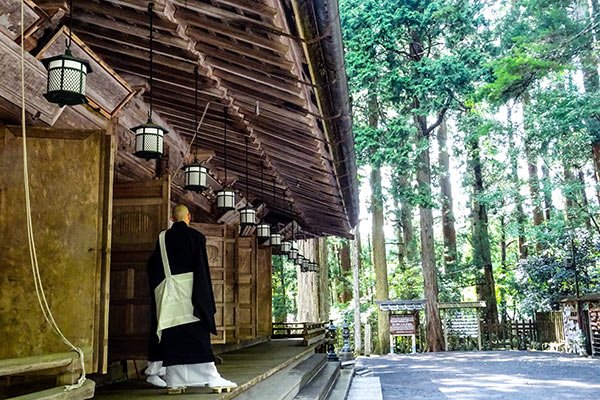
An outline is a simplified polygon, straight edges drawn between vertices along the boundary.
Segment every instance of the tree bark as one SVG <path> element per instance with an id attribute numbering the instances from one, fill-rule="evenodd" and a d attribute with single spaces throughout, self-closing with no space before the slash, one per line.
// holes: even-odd
<path id="1" fill-rule="evenodd" d="M 515 216 L 518 226 L 518 239 L 519 259 L 526 259 L 528 256 L 528 249 L 524 232 L 524 226 L 526 219 L 524 212 L 522 203 L 523 201 L 520 191 L 521 184 L 518 174 L 518 165 L 517 152 L 515 147 L 513 126 L 512 123 L 512 116 L 511 109 L 509 108 L 507 117 L 509 125 L 508 134 L 508 147 L 511 169 L 511 176 L 513 184 L 515 207 Z"/>
<path id="2" fill-rule="evenodd" d="M 541 209 L 540 192 L 540 187 L 538 175 L 537 157 L 532 151 L 530 138 L 532 135 L 532 128 L 528 125 L 526 117 L 527 110 L 530 103 L 530 98 L 529 93 L 525 92 L 523 95 L 523 106 L 524 122 L 525 136 L 526 136 L 524 149 L 528 167 L 528 180 L 532 205 L 533 222 L 536 227 L 542 224 L 544 220 L 544 216 Z M 538 243 L 535 247 L 539 250 Z"/>
<path id="3" fill-rule="evenodd" d="M 579 184 L 579 196 L 581 200 L 581 214 L 587 229 L 591 232 L 592 226 L 588 212 L 589 212 L 589 202 L 585 191 L 586 185 L 585 179 L 584 175 L 582 171 L 578 171 L 578 175 L 577 176 Z"/>
<path id="4" fill-rule="evenodd" d="M 409 262 L 414 261 L 417 254 L 417 244 L 414 237 L 413 216 L 413 206 L 408 198 L 404 193 L 410 190 L 410 186 L 408 176 L 405 174 L 398 174 L 398 182 L 400 193 L 402 193 L 400 200 L 401 206 L 401 221 L 405 254 L 405 259 Z"/>
<path id="5" fill-rule="evenodd" d="M 449 171 L 449 155 L 447 147 L 447 126 L 445 117 L 438 129 L 439 160 L 440 176 L 440 186 L 442 197 L 442 219 L 444 246 L 444 261 L 446 273 L 455 271 L 457 253 L 456 234 L 454 222 L 452 189 Z"/>
<path id="6" fill-rule="evenodd" d="M 420 222 L 421 254 L 421 258 L 424 282 L 424 293 L 427 301 L 426 306 L 427 330 L 427 350 L 432 352 L 441 351 L 445 349 L 438 304 L 438 297 L 439 291 L 438 287 L 436 261 L 435 258 L 435 246 L 433 238 L 433 218 L 431 204 L 431 174 L 430 165 L 429 146 L 423 146 L 423 149 L 419 155 L 419 162 L 417 172 L 417 180 L 419 195 L 421 202 L 419 206 Z M 414 117 L 417 127 L 426 125 L 425 117 L 419 116 Z M 429 137 L 419 129 L 420 139 L 429 142 Z"/>
<path id="7" fill-rule="evenodd" d="M 582 63 L 583 81 L 585 92 L 589 94 L 599 94 L 600 88 L 600 76 L 598 72 L 598 64 L 599 60 L 598 55 L 594 50 L 598 45 L 598 37 L 600 28 L 596 24 L 600 22 L 600 5 L 598 0 L 590 0 L 589 4 L 591 7 L 591 14 L 590 14 L 587 1 L 584 4 L 582 16 L 590 20 L 590 24 L 593 30 L 592 40 L 589 47 L 582 57 Z M 589 118 L 587 122 L 588 130 L 591 138 L 592 156 L 596 186 L 596 197 L 600 206 L 600 121 L 596 118 Z"/>
<path id="8" fill-rule="evenodd" d="M 497 306 L 495 285 L 491 255 L 488 226 L 488 219 L 486 207 L 479 199 L 484 190 L 481 159 L 479 147 L 478 139 L 474 138 L 469 140 L 470 154 L 472 172 L 474 176 L 472 206 L 472 232 L 473 254 L 473 261 L 476 266 L 483 270 L 483 281 L 477 285 L 478 299 L 486 302 L 486 310 L 483 318 L 490 323 L 498 323 L 498 310 Z"/>
<path id="9" fill-rule="evenodd" d="M 438 294 L 439 294 L 435 253 L 435 244 L 433 238 L 433 222 L 431 192 L 431 168 L 429 150 L 429 134 L 430 128 L 427 123 L 427 117 L 414 112 L 413 120 L 418 136 L 419 143 L 422 149 L 418 157 L 417 178 L 418 192 L 420 200 L 419 202 L 421 249 L 421 260 L 424 283 L 424 294 L 427 301 L 426 306 L 426 312 L 427 324 L 426 328 L 427 336 L 427 350 L 432 352 L 445 350 L 440 316 L 438 306 Z M 417 31 L 411 31 L 411 41 L 409 45 L 410 58 L 412 62 L 420 62 L 424 52 L 421 40 Z M 420 106 L 419 98 L 415 96 L 413 100 L 413 110 L 418 110 Z M 437 116 L 443 118 L 446 109 Z"/>
<path id="10" fill-rule="evenodd" d="M 297 317 L 298 322 L 319 322 L 323 319 L 320 313 L 319 295 L 320 295 L 318 274 L 314 273 L 303 273 L 298 268 L 297 277 L 298 286 Z M 314 238 L 298 241 L 301 253 L 312 259 L 316 256 L 317 250 L 317 246 Z"/>
<path id="11" fill-rule="evenodd" d="M 346 303 L 352 299 L 352 289 L 349 283 L 348 277 L 351 273 L 351 260 L 349 243 L 345 240 L 340 247 L 340 270 L 341 274 L 340 279 L 341 289 L 340 297 L 342 303 Z"/>
<path id="12" fill-rule="evenodd" d="M 372 228 L 372 250 L 373 264 L 376 282 L 375 289 L 375 300 L 389 300 L 389 295 L 386 255 L 384 231 L 383 198 L 381 179 L 381 170 L 379 165 L 372 165 L 370 176 L 371 196 Z M 378 321 L 377 342 L 375 350 L 375 354 L 386 354 L 390 351 L 389 331 L 389 312 L 378 310 Z M 376 99 L 372 95 L 369 100 L 369 125 L 375 129 L 378 125 L 378 111 Z"/>
<path id="13" fill-rule="evenodd" d="M 406 250 L 406 244 L 404 243 L 404 239 L 402 221 L 402 214 L 400 198 L 400 189 L 398 185 L 399 178 L 394 174 L 392 181 L 392 191 L 394 210 L 394 230 L 396 238 L 396 242 L 398 257 L 398 264 L 401 268 L 405 268 Z"/>
<path id="14" fill-rule="evenodd" d="M 548 168 L 546 164 L 542 164 L 542 171 L 543 181 L 542 179 L 543 185 L 544 211 L 546 220 L 550 220 L 553 213 L 552 192 L 552 186 Z"/>
<path id="15" fill-rule="evenodd" d="M 356 354 L 360 354 L 362 350 L 361 322 L 360 301 L 360 282 L 361 260 L 360 258 L 361 250 L 359 222 L 354 229 L 355 234 L 355 238 L 351 243 L 351 252 L 353 275 L 353 292 L 354 324 L 354 350 Z"/>
<path id="16" fill-rule="evenodd" d="M 319 283 L 319 316 L 321 321 L 329 320 L 330 307 L 331 301 L 330 302 L 331 297 L 329 291 L 330 285 L 330 281 L 328 263 L 328 252 L 329 250 L 326 237 L 320 237 L 318 240 L 318 250 L 317 261 L 319 264 L 319 273 L 317 275 Z"/>

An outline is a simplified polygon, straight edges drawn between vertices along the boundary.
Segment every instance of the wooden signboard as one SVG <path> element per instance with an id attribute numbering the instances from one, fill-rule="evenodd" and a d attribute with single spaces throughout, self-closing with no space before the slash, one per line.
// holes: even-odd
<path id="1" fill-rule="evenodd" d="M 416 335 L 416 319 L 414 314 L 395 315 L 393 314 L 389 316 L 390 322 L 390 335 Z"/>
<path id="2" fill-rule="evenodd" d="M 591 339 L 592 355 L 600 355 L 600 308 L 590 308 L 589 311 L 590 338 Z"/>

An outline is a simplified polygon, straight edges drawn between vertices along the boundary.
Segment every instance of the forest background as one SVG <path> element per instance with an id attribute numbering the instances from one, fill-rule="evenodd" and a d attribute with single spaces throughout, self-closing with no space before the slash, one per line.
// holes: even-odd
<path id="1" fill-rule="evenodd" d="M 412 0 L 400 1 L 340 0 L 340 17 L 345 45 L 346 71 L 350 85 L 356 150 L 360 171 L 361 221 L 354 241 L 328 238 L 328 263 L 333 318 L 354 321 L 352 268 L 358 269 L 359 301 L 362 322 L 373 325 L 376 353 L 389 352 L 389 326 L 386 314 L 378 311 L 374 300 L 428 298 L 426 327 L 427 351 L 443 350 L 443 338 L 437 301 L 487 301 L 483 319 L 492 322 L 530 318 L 538 311 L 551 310 L 562 296 L 575 295 L 575 274 L 582 294 L 600 291 L 600 73 L 600 0 L 513 0 L 491 1 L 463 0 Z M 274 320 L 291 320 L 297 309 L 297 269 L 290 263 L 274 256 Z"/>

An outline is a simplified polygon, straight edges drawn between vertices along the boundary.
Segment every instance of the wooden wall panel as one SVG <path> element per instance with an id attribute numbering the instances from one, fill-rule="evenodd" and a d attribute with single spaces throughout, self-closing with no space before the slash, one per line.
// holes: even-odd
<path id="1" fill-rule="evenodd" d="M 236 318 L 239 340 L 256 338 L 256 241 L 254 237 L 238 237 L 237 244 L 237 252 L 236 257 L 238 298 L 237 303 Z"/>
<path id="2" fill-rule="evenodd" d="M 272 330 L 272 254 L 270 246 L 258 246 L 257 251 L 256 298 L 257 298 L 256 312 L 257 316 L 257 336 L 270 337 Z"/>
<path id="3" fill-rule="evenodd" d="M 103 257 L 101 212 L 103 208 L 104 192 L 102 172 L 106 142 L 104 135 L 97 133 L 78 140 L 68 140 L 53 138 L 28 138 L 29 163 L 32 216 L 41 276 L 48 301 L 57 322 L 67 337 L 76 345 L 85 350 L 87 371 L 96 371 L 98 366 L 93 349 L 99 346 L 97 325 L 100 321 L 95 316 L 100 299 L 100 261 Z M 0 339 L 0 359 L 39 355 L 64 351 L 68 349 L 51 329 L 42 316 L 36 297 L 29 259 L 24 206 L 22 151 L 22 139 L 14 136 L 5 129 L 0 129 L 0 255 Z"/>

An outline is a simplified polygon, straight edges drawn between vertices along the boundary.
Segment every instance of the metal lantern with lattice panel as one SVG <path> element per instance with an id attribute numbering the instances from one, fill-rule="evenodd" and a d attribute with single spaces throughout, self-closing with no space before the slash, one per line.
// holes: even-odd
<path id="1" fill-rule="evenodd" d="M 272 233 L 270 238 L 270 242 L 271 246 L 280 246 L 282 242 L 283 237 L 281 234 L 277 233 Z"/>
<path id="2" fill-rule="evenodd" d="M 294 246 L 292 242 L 292 246 L 289 251 L 288 255 L 288 259 L 294 261 L 298 258 L 299 254 L 299 250 L 295 247 Z"/>
<path id="3" fill-rule="evenodd" d="M 158 159 L 162 157 L 163 153 L 163 146 L 164 134 L 169 133 L 162 126 L 155 124 L 149 119 L 146 123 L 135 127 L 131 129 L 135 134 L 135 150 L 134 155 L 140 158 L 149 159 Z"/>
<path id="4" fill-rule="evenodd" d="M 203 191 L 207 189 L 207 183 L 208 169 L 204 166 L 198 163 L 194 163 L 183 166 L 184 174 L 184 189 L 192 191 L 199 192 Z"/>
<path id="5" fill-rule="evenodd" d="M 270 239 L 271 235 L 271 226 L 264 222 L 262 222 L 256 226 L 256 235 L 259 242 L 263 243 Z"/>
<path id="6" fill-rule="evenodd" d="M 281 253 L 285 254 L 289 254 L 292 247 L 292 243 L 289 241 L 283 241 L 280 246 L 280 249 Z"/>
<path id="7" fill-rule="evenodd" d="M 246 206 L 240 210 L 240 225 L 245 226 L 252 226 L 256 224 L 256 210 L 250 206 Z"/>
<path id="8" fill-rule="evenodd" d="M 49 102 L 57 104 L 61 106 L 67 105 L 71 106 L 88 102 L 85 95 L 86 81 L 87 74 L 92 72 L 89 62 L 83 59 L 74 57 L 68 48 L 64 54 L 40 60 L 48 71 L 47 88 L 47 92 L 43 95 Z"/>
<path id="9" fill-rule="evenodd" d="M 216 195 L 216 199 L 217 207 L 221 212 L 223 212 L 235 209 L 235 192 L 230 189 L 223 189 L 218 191 Z"/>

